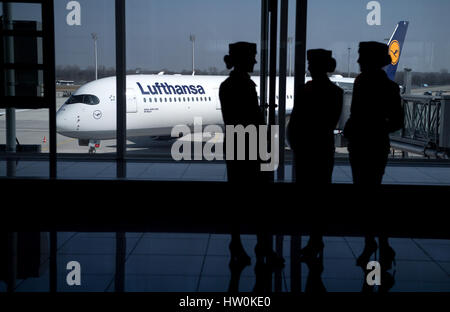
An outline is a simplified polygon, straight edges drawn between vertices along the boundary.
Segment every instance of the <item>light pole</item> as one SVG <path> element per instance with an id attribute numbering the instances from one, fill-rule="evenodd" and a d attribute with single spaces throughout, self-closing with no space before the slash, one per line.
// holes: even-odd
<path id="1" fill-rule="evenodd" d="M 350 77 L 350 52 L 351 48 L 349 46 L 348 48 L 348 77 Z"/>
<path id="2" fill-rule="evenodd" d="M 93 40 L 94 40 L 94 44 L 95 58 L 95 80 L 99 79 L 98 78 L 98 68 L 97 55 L 97 41 L 98 37 L 96 33 L 92 33 L 91 35 Z"/>
<path id="3" fill-rule="evenodd" d="M 293 75 L 292 74 L 291 70 L 292 66 L 292 59 L 291 61 L 292 55 L 291 50 L 293 37 L 288 37 L 287 41 L 288 43 L 288 63 L 289 61 L 288 68 L 289 76 Z"/>
<path id="4" fill-rule="evenodd" d="M 192 43 L 192 75 L 196 74 L 195 73 L 195 38 L 196 40 L 195 35 L 191 34 L 190 35 L 190 40 Z"/>

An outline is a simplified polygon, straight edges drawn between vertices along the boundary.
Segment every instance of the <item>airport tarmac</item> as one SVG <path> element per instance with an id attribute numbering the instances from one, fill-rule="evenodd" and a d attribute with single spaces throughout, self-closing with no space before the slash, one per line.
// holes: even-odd
<path id="1" fill-rule="evenodd" d="M 49 116 L 48 109 L 38 109 L 36 110 L 16 110 L 16 136 L 20 144 L 40 144 L 42 153 L 49 153 Z M 127 139 L 127 152 L 131 154 L 149 154 L 161 156 L 165 156 L 170 155 L 171 146 L 175 140 L 170 138 L 146 137 L 137 137 Z M 67 137 L 57 134 L 57 153 L 75 153 L 88 154 L 89 147 L 85 146 L 79 146 L 77 139 Z M 102 140 L 99 148 L 97 148 L 96 153 L 101 154 L 112 154 L 116 152 L 116 139 Z M 6 116 L 3 114 L 4 110 L 0 110 L 0 144 L 6 144 Z M 66 97 L 57 97 L 57 110 L 62 106 L 67 99 Z M 221 141 L 222 137 L 218 134 L 213 140 Z M 189 140 L 189 138 L 180 138 L 183 140 Z"/>
<path id="2" fill-rule="evenodd" d="M 177 139 L 164 139 L 153 137 L 142 137 L 127 139 L 127 153 L 129 160 L 127 177 L 132 179 L 183 180 L 203 180 L 226 181 L 226 168 L 223 162 L 215 162 L 189 161 L 175 162 L 171 154 L 172 146 Z M 97 151 L 97 157 L 88 154 L 88 146 L 78 146 L 78 140 L 57 134 L 57 152 L 61 155 L 67 155 L 58 160 L 58 176 L 64 178 L 72 178 L 76 177 L 100 179 L 116 177 L 116 165 L 111 161 L 115 158 L 116 146 L 115 140 L 103 140 Z M 448 164 L 419 163 L 414 162 L 394 162 L 388 165 L 383 183 L 393 184 L 450 185 Z M 40 144 L 44 155 L 49 152 L 49 129 L 48 122 L 49 118 L 47 109 L 20 111 L 16 112 L 17 138 L 21 144 Z M 31 158 L 21 160 L 16 170 L 17 176 L 34 177 L 49 177 L 49 165 L 47 161 Z M 336 148 L 336 164 L 333 176 L 333 183 L 352 183 L 351 172 L 347 156 L 347 147 Z M 291 181 L 292 161 L 292 151 L 287 149 L 285 155 L 285 163 L 286 181 Z M 6 144 L 6 123 L 5 118 L 3 114 L 0 118 L 0 144 Z M 0 176 L 5 176 L 7 172 L 6 160 L 0 160 Z M 57 105 L 58 109 L 67 98 L 57 98 Z M 84 161 L 79 160 L 73 161 L 72 155 L 79 155 Z M 216 135 L 213 140 L 222 141 L 222 136 Z M 192 138 L 185 137 L 177 140 L 190 141 Z M 98 159 L 95 164 L 95 170 L 90 160 Z M 397 152 L 394 158 L 401 158 L 401 153 Z"/>
<path id="3" fill-rule="evenodd" d="M 444 96 L 445 95 L 450 95 L 450 85 L 444 85 L 442 86 L 435 86 L 427 87 L 412 89 L 411 93 L 414 94 L 418 94 L 423 95 L 425 91 L 426 92 L 432 92 L 433 94 L 433 95 L 437 92 L 442 92 Z"/>
<path id="4" fill-rule="evenodd" d="M 20 144 L 40 144 L 42 153 L 49 153 L 49 116 L 48 109 L 38 109 L 36 110 L 16 110 L 16 136 Z M 168 137 L 133 137 L 127 139 L 127 153 L 131 155 L 148 155 L 152 157 L 163 158 L 170 157 L 172 146 L 176 139 Z M 89 146 L 79 146 L 77 139 L 67 137 L 57 134 L 57 153 L 73 153 L 88 154 Z M 99 148 L 95 149 L 97 154 L 116 154 L 116 138 L 109 140 L 102 140 Z M 0 110 L 0 144 L 6 144 L 6 116 L 3 114 L 4 110 Z M 204 142 L 208 141 L 218 143 L 223 142 L 223 134 L 217 133 L 213 138 L 209 137 L 205 137 L 201 140 Z M 57 97 L 57 110 L 62 106 L 67 99 L 66 97 Z M 186 136 L 177 140 L 195 142 L 193 136 Z M 287 150 L 288 157 L 290 157 L 291 151 Z M 192 158 L 196 157 L 193 153 Z"/>
<path id="5" fill-rule="evenodd" d="M 48 109 L 27 110 L 19 109 L 16 112 L 16 136 L 20 144 L 41 145 L 41 153 L 49 153 L 49 116 Z M 168 137 L 134 137 L 127 140 L 127 154 L 135 156 L 149 156 L 153 158 L 170 158 L 172 146 L 176 139 Z M 82 154 L 87 155 L 89 152 L 89 146 L 79 146 L 77 139 L 64 136 L 57 134 L 57 153 L 72 154 Z M 116 153 L 116 139 L 102 140 L 99 148 L 95 149 L 97 154 L 111 155 Z M 0 145 L 6 145 L 6 118 L 4 113 L 4 109 L 0 109 Z M 338 147 L 336 150 L 336 157 L 342 156 L 346 157 L 348 152 L 346 147 Z M 57 97 L 56 101 L 57 105 L 57 110 L 62 106 L 68 97 Z M 286 162 L 293 158 L 291 150 L 287 148 L 285 152 L 286 156 Z M 224 137 L 220 134 L 216 134 L 212 141 L 221 142 Z M 186 141 L 193 140 L 193 138 L 187 137 L 179 139 Z M 418 155 L 409 154 L 409 157 L 417 158 Z M 207 137 L 203 139 L 204 142 L 211 139 Z"/>

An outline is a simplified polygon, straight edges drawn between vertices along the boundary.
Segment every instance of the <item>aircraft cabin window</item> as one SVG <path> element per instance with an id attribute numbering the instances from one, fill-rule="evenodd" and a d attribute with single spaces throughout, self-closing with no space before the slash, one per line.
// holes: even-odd
<path id="1" fill-rule="evenodd" d="M 169 102 L 172 102 L 172 98 L 169 98 Z"/>
<path id="2" fill-rule="evenodd" d="M 152 101 L 152 99 L 150 97 L 149 100 L 150 104 Z"/>
<path id="3" fill-rule="evenodd" d="M 99 98 L 94 95 L 73 95 L 69 97 L 69 99 L 64 103 L 66 104 L 83 103 L 81 104 L 95 105 L 100 103 Z"/>
<path id="4" fill-rule="evenodd" d="M 211 101 L 211 97 L 209 97 L 209 101 Z"/>
<path id="5" fill-rule="evenodd" d="M 160 98 L 160 102 L 163 102 L 163 100 L 164 99 Z"/>
<path id="6" fill-rule="evenodd" d="M 167 98 L 164 98 L 164 102 L 167 102 Z"/>
<path id="7" fill-rule="evenodd" d="M 203 99 L 204 98 L 200 97 L 200 101 L 203 101 Z"/>
<path id="8" fill-rule="evenodd" d="M 146 103 L 146 98 L 143 98 L 144 103 Z"/>

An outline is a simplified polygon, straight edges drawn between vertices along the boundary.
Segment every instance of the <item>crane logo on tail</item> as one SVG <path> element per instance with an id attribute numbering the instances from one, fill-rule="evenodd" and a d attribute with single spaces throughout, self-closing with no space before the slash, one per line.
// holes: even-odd
<path id="1" fill-rule="evenodd" d="M 395 66 L 398 63 L 400 55 L 400 45 L 398 41 L 396 40 L 394 40 L 390 43 L 389 48 L 389 55 L 390 55 L 392 60 L 391 63 L 391 64 Z"/>

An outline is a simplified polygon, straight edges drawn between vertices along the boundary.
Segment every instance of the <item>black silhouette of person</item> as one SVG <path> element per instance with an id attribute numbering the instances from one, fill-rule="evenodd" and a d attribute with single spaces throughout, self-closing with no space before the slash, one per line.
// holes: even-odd
<path id="1" fill-rule="evenodd" d="M 245 127 L 249 125 L 253 125 L 257 126 L 264 123 L 258 103 L 258 100 L 254 82 L 250 79 L 249 72 L 253 72 L 253 68 L 256 63 L 255 57 L 257 52 L 256 43 L 239 42 L 229 45 L 229 54 L 224 57 L 224 61 L 228 70 L 233 68 L 228 78 L 220 85 L 219 94 L 224 125 L 229 126 L 243 125 Z M 245 159 L 246 160 L 237 160 L 237 145 L 235 139 L 233 159 L 226 159 L 228 181 L 242 183 L 259 180 L 259 166 L 258 161 Z M 231 256 L 230 267 L 233 271 L 234 267 L 241 269 L 245 266 L 250 264 L 250 258 L 245 251 L 242 245 L 238 229 L 233 229 L 230 246 Z M 227 155 L 226 143 L 228 138 L 225 134 L 224 139 L 224 154 Z M 248 143 L 246 139 L 246 156 L 248 156 Z"/>
<path id="2" fill-rule="evenodd" d="M 229 54 L 224 57 L 227 69 L 233 68 L 229 77 L 220 85 L 219 94 L 223 119 L 225 126 L 234 126 L 241 125 L 245 128 L 250 125 L 254 125 L 258 129 L 259 125 L 265 125 L 264 117 L 261 109 L 259 105 L 256 89 L 256 85 L 250 78 L 248 73 L 253 72 L 254 65 L 256 64 L 256 44 L 245 42 L 239 42 L 229 45 Z M 245 160 L 237 160 L 237 136 L 234 137 L 234 147 L 233 160 L 226 158 L 228 181 L 242 183 L 261 181 L 262 175 L 260 168 L 261 163 L 258 158 L 256 160 L 250 159 L 250 151 L 249 136 L 245 141 Z M 232 139 L 225 136 L 224 145 L 224 153 L 227 155 L 226 139 Z M 243 146 L 238 147 L 243 149 Z"/>
<path id="3" fill-rule="evenodd" d="M 227 69 L 233 68 L 228 78 L 220 85 L 219 94 L 223 119 L 225 127 L 241 125 L 245 128 L 254 125 L 258 131 L 259 125 L 265 125 L 263 112 L 259 106 L 256 85 L 250 78 L 249 73 L 253 71 L 254 66 L 256 62 L 257 47 L 255 43 L 242 42 L 238 42 L 229 45 L 229 54 L 224 57 Z M 261 170 L 261 166 L 262 162 L 257 153 L 256 159 L 250 158 L 250 136 L 246 136 L 245 146 L 238 146 L 237 141 L 237 136 L 234 137 L 234 149 L 233 160 L 229 159 L 227 149 L 227 140 L 232 139 L 225 135 L 224 138 L 224 152 L 226 156 L 226 160 L 228 181 L 234 183 L 247 184 L 252 183 L 267 182 L 267 176 Z M 239 230 L 235 227 L 232 231 L 232 236 L 230 244 L 231 257 L 230 266 L 231 270 L 242 271 L 242 268 L 250 264 L 250 258 L 244 250 L 240 237 Z M 283 259 L 276 256 L 271 247 L 270 242 L 271 236 L 266 233 L 261 233 L 256 236 L 258 241 L 255 250 L 257 260 L 263 258 L 272 264 L 277 264 L 284 263 Z M 245 148 L 245 160 L 237 160 L 237 148 Z M 260 137 L 257 130 L 256 140 Z M 258 144 L 256 144 L 257 150 L 259 150 Z"/>
<path id="4" fill-rule="evenodd" d="M 341 114 L 343 103 L 343 90 L 329 80 L 327 73 L 335 71 L 336 62 L 332 55 L 332 51 L 321 49 L 307 50 L 308 69 L 313 80 L 307 82 L 301 92 L 300 106 L 295 106 L 292 113 L 288 127 L 288 136 L 291 147 L 293 149 L 296 166 L 296 183 L 307 183 L 313 186 L 322 186 L 331 184 L 334 161 L 335 146 L 334 141 L 334 133 Z M 301 260 L 305 261 L 312 257 L 316 257 L 323 248 L 322 236 L 317 232 L 312 232 L 308 243 L 301 251 Z"/>
<path id="5" fill-rule="evenodd" d="M 359 63 L 361 72 L 355 80 L 349 119 L 344 128 L 344 135 L 348 141 L 349 156 L 354 184 L 365 187 L 373 187 L 381 184 L 388 158 L 390 147 L 389 133 L 403 128 L 403 113 L 399 85 L 389 79 L 383 68 L 391 62 L 387 44 L 372 41 L 359 43 Z M 379 236 L 380 248 L 380 264 L 383 270 L 389 270 L 395 258 L 395 252 L 389 245 L 387 237 Z M 365 247 L 356 264 L 362 267 L 366 266 L 371 256 L 378 247 L 374 237 L 370 235 L 365 237 Z"/>
<path id="6" fill-rule="evenodd" d="M 323 256 L 318 256 L 320 257 L 308 259 L 305 264 L 308 266 L 308 274 L 305 286 L 305 293 L 322 293 L 327 291 L 325 286 L 323 283 L 321 275 L 324 269 L 323 262 Z"/>

